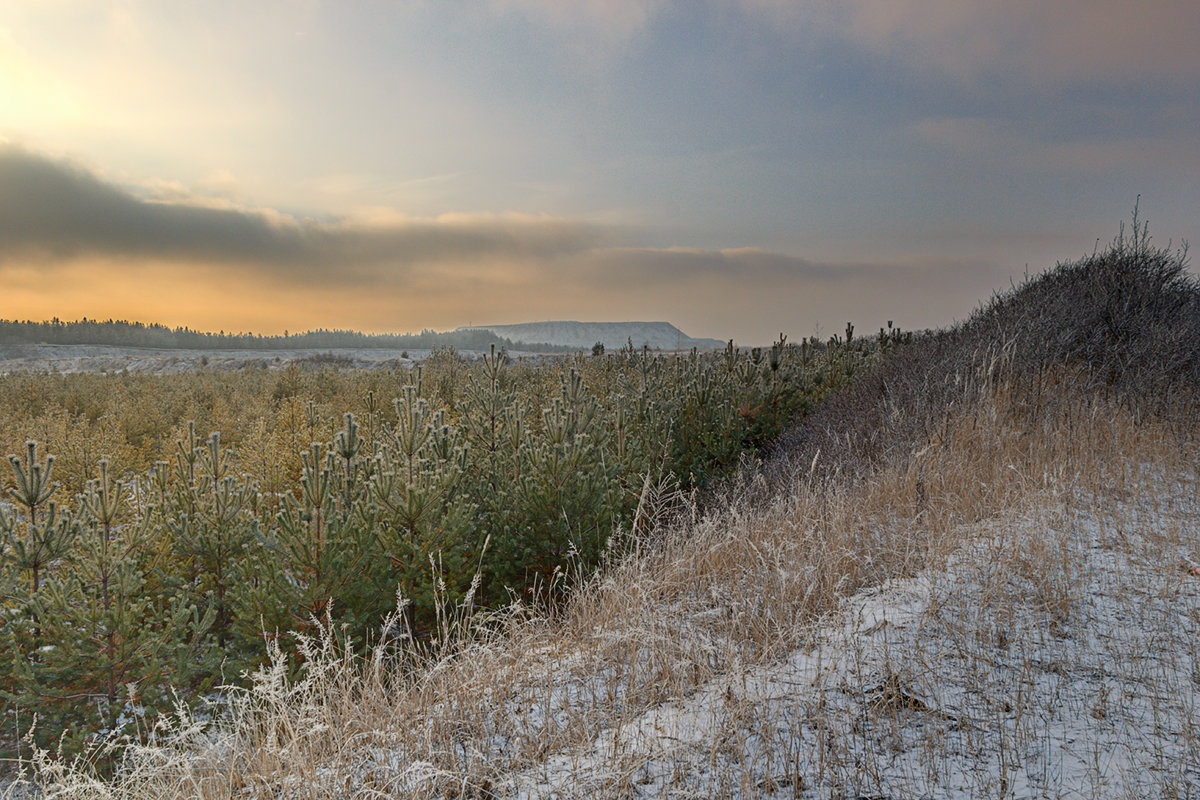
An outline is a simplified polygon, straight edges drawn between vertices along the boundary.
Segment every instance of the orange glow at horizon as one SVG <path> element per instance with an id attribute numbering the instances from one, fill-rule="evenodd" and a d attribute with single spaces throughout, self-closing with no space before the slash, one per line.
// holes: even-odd
<path id="1" fill-rule="evenodd" d="M 21 270 L 25 280 L 15 279 L 13 270 L 6 270 L 6 290 L 0 302 L 0 318 L 40 321 L 55 318 L 70 321 L 84 318 L 100 320 L 114 319 L 215 332 L 219 330 L 271 335 L 321 328 L 345 328 L 371 333 L 402 332 L 408 329 L 402 318 L 407 314 L 391 304 L 394 298 L 335 289 L 269 284 L 217 270 L 187 270 L 172 266 L 115 266 L 101 261 L 57 270 L 52 278 L 38 277 L 34 270 Z M 54 282 L 52 292 L 45 289 L 47 279 Z"/>
<path id="2" fill-rule="evenodd" d="M 51 266 L 6 263 L 1 266 L 0 318 L 23 320 L 122 320 L 204 331 L 275 335 L 319 329 L 353 330 L 369 334 L 410 333 L 426 329 L 444 331 L 471 324 L 500 324 L 554 320 L 613 321 L 669 321 L 689 335 L 734 340 L 740 344 L 766 345 L 782 331 L 796 339 L 824 330 L 841 330 L 849 319 L 861 330 L 873 330 L 892 318 L 906 330 L 924 327 L 975 303 L 982 290 L 971 276 L 936 275 L 948 293 L 941 305 L 926 312 L 929 318 L 906 318 L 896 310 L 929 304 L 922 283 L 904 271 L 891 278 L 879 273 L 834 281 L 700 274 L 688 279 L 643 280 L 638 291 L 629 291 L 627 275 L 601 270 L 593 281 L 565 280 L 558 271 L 498 260 L 489 268 L 443 264 L 366 284 L 324 282 L 318 285 L 246 269 L 185 264 L 135 262 L 95 259 Z M 728 298 L 718 309 L 707 301 L 718 295 Z M 886 282 L 890 290 L 877 291 Z"/>
<path id="3" fill-rule="evenodd" d="M 185 264 L 139 263 L 87 260 L 43 270 L 35 264 L 4 265 L 2 278 L 5 289 L 0 298 L 0 319 L 33 320 L 122 320 L 212 332 L 218 331 L 275 335 L 318 329 L 343 329 L 375 334 L 416 332 L 423 329 L 447 330 L 470 324 L 495 324 L 587 316 L 602 318 L 621 306 L 619 287 L 608 293 L 584 292 L 577 287 L 553 286 L 513 264 L 497 264 L 490 270 L 466 269 L 467 276 L 437 268 L 404 280 L 365 286 L 318 285 L 264 278 L 256 272 Z M 623 319 L 634 315 L 664 317 L 649 307 L 626 307 Z"/>

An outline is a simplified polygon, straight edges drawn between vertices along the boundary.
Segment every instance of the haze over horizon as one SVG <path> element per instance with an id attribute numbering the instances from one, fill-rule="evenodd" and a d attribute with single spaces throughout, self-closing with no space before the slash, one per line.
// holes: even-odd
<path id="1" fill-rule="evenodd" d="M 215 0 L 181 5 L 135 0 L 110 4 L 17 1 L 0 12 L 0 319 L 127 319 L 200 329 L 274 333 L 319 328 L 390 332 L 550 320 L 668 320 L 691 336 L 764 343 L 783 331 L 794 337 L 841 331 L 848 319 L 865 332 L 892 321 L 907 329 L 947 325 L 1020 276 L 1087 254 L 1113 237 L 1138 198 L 1156 243 L 1197 239 L 1200 189 L 1200 4 L 1178 0 L 994 4 L 978 0 L 848 0 L 838 4 L 782 0 L 481 0 L 344 4 L 285 0 L 251 5 Z"/>

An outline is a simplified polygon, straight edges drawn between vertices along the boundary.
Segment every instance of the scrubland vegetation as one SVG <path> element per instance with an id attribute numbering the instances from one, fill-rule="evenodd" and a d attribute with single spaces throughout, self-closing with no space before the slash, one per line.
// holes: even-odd
<path id="1" fill-rule="evenodd" d="M 446 636 L 440 607 L 502 608 L 514 600 L 542 607 L 555 604 L 608 556 L 647 534 L 649 521 L 670 512 L 662 504 L 732 473 L 740 457 L 770 439 L 814 401 L 843 385 L 902 337 L 895 333 L 872 342 L 778 343 L 770 349 L 664 357 L 630 348 L 607 356 L 512 364 L 502 351 L 472 362 L 443 347 L 416 369 L 339 371 L 327 364 L 179 375 L 10 375 L 0 382 L 0 443 L 14 456 L 0 520 L 6 663 L 0 677 L 6 712 L 3 732 L 9 757 L 19 755 L 28 727 L 32 744 L 79 752 L 103 734 L 119 737 L 153 725 L 174 707 L 238 684 L 277 646 L 295 669 L 305 661 L 289 631 L 312 632 L 320 620 L 334 626 L 341 644 L 360 653 L 381 638 L 380 626 L 402 595 L 401 631 L 423 646 Z"/>
<path id="2" fill-rule="evenodd" d="M 247 495 L 238 518 L 258 527 L 255 574 L 293 569 L 287 606 L 315 615 L 292 636 L 267 637 L 269 661 L 209 707 L 141 721 L 137 743 L 77 762 L 37 752 L 27 774 L 47 796 L 140 798 L 599 797 L 1195 797 L 1200 795 L 1200 516 L 1196 446 L 1200 425 L 1200 290 L 1185 270 L 1186 253 L 1155 248 L 1136 221 L 1103 253 L 1052 270 L 992 299 L 960 326 L 874 347 L 852 341 L 739 357 L 661 361 L 631 353 L 524 373 L 509 387 L 541 397 L 539 416 L 518 414 L 536 433 L 511 480 L 486 481 L 509 467 L 504 413 L 454 416 L 463 397 L 478 408 L 521 408 L 489 376 L 494 360 L 467 374 L 457 395 L 404 379 L 395 414 L 313 405 L 326 443 L 279 473 L 301 482 Z M 220 539 L 222 498 L 240 498 L 246 484 L 220 465 L 260 453 L 187 440 L 172 468 L 159 466 L 143 492 L 124 493 L 161 539 L 136 551 L 170 566 L 142 577 L 186 599 L 186 623 L 163 623 L 189 670 L 214 651 L 229 656 L 251 646 L 234 610 L 255 584 L 247 571 L 221 600 L 202 545 Z M 317 580 L 320 553 L 368 510 L 444 553 L 431 584 L 402 572 L 409 593 L 368 649 L 368 620 L 336 615 L 353 604 Z M 448 562 L 449 543 L 402 519 L 369 487 L 391 479 L 424 493 L 449 521 L 461 518 L 437 476 L 450 472 L 472 486 L 459 443 L 490 465 L 461 519 L 500 520 L 534 496 L 555 498 L 542 522 L 505 529 Z M 620 501 L 594 514 L 524 474 L 595 474 Z M 105 530 L 103 478 L 80 501 L 80 535 L 129 547 L 148 523 Z M 405 453 L 406 432 L 436 404 L 443 417 L 428 426 L 432 475 Z M 50 623 L 39 601 L 12 604 L 8 625 L 44 637 Z M 558 601 L 503 604 L 499 586 L 517 583 Z M 789 420 L 811 401 L 816 408 L 779 439 L 766 409 L 783 407 Z M 29 670 L 48 667 L 55 655 L 40 648 L 13 658 Z M 40 513 L 17 500 L 10 543 Z M 775 442 L 762 465 L 739 457 L 743 444 Z M 645 448 L 623 458 L 616 444 L 625 426 Z M 725 384 L 753 392 L 699 401 L 706 388 Z M 66 557 L 42 575 L 48 584 L 80 568 Z M 681 490 L 730 471 L 737 475 L 695 496 Z M 654 376 L 674 390 L 633 401 Z M 373 456 L 358 473 L 354 442 Z M 315 373 L 304 381 L 363 379 Z M 630 386 L 601 395 L 581 387 Z M 10 559 L 14 577 L 37 584 Z M 815 386 L 838 389 L 821 401 Z"/>

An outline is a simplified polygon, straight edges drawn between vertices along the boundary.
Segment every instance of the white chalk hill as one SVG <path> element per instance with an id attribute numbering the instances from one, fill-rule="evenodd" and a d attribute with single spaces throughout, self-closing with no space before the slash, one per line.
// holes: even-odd
<path id="1" fill-rule="evenodd" d="M 517 343 L 543 343 L 584 350 L 592 348 L 596 342 L 601 342 L 608 351 L 618 349 L 632 342 L 634 347 L 666 350 L 711 349 L 723 347 L 725 343 L 718 339 L 689 337 L 669 322 L 607 322 L 546 321 L 519 324 L 464 326 L 455 331 L 486 330 Z"/>

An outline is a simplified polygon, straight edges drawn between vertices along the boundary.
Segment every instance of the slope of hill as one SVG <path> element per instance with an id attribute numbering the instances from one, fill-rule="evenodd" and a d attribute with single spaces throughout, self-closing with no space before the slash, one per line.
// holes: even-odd
<path id="1" fill-rule="evenodd" d="M 441 647 L 426 651 L 400 638 L 363 663 L 339 650 L 336 631 L 310 645 L 306 667 L 293 682 L 284 663 L 260 674 L 254 689 L 228 698 L 229 713 L 212 724 L 182 715 L 176 728 L 129 752 L 125 767 L 105 785 L 45 757 L 38 768 L 43 790 L 56 797 L 475 798 L 1200 797 L 1200 506 L 1200 289 L 1186 272 L 1184 254 L 1156 250 L 1137 225 L 1102 254 L 1051 270 L 987 304 L 960 327 L 921 336 L 816 412 L 787 440 L 766 472 L 751 472 L 718 503 L 670 515 L 676 522 L 611 566 L 553 616 L 525 608 L 480 621 L 465 608 L 448 609 Z M 648 481 L 643 491 L 647 514 L 670 498 Z"/>
<path id="2" fill-rule="evenodd" d="M 456 332 L 484 330 L 514 342 L 528 342 L 543 343 L 583 350 L 589 349 L 597 342 L 601 342 L 606 349 L 613 350 L 632 344 L 637 349 L 647 346 L 653 350 L 717 349 L 726 345 L 717 339 L 689 337 L 669 322 L 602 322 L 546 321 L 530 323 L 461 327 Z"/>

